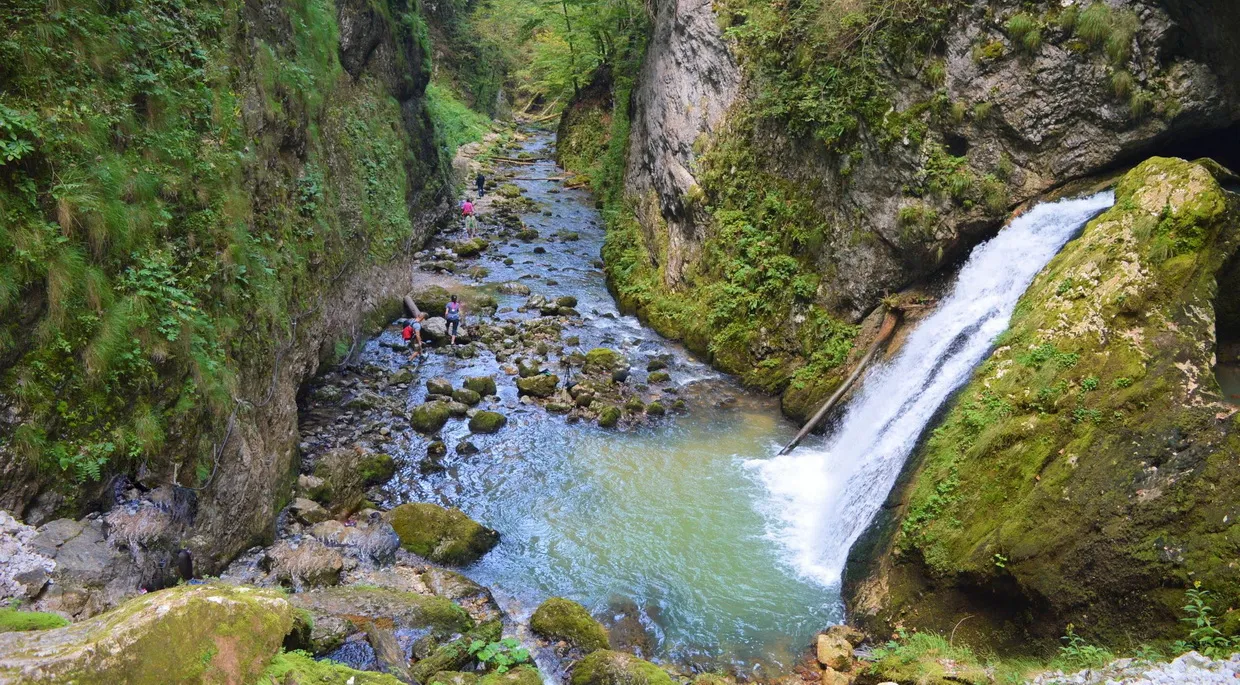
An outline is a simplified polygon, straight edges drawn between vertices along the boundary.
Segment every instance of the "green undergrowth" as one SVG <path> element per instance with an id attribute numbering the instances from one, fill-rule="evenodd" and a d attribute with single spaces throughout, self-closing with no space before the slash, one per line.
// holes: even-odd
<path id="1" fill-rule="evenodd" d="M 10 607 L 0 607 L 0 632 L 30 631 L 57 628 L 69 625 L 69 621 L 57 614 L 33 611 L 25 611 Z"/>
<path id="2" fill-rule="evenodd" d="M 398 685 L 401 681 L 388 674 L 355 670 L 345 665 L 326 659 L 317 660 L 307 652 L 301 651 L 280 652 L 271 662 L 257 680 L 260 685 L 281 685 L 285 683 L 314 683 L 318 685 Z"/>
<path id="3" fill-rule="evenodd" d="M 74 0 L 52 3 L 17 0 L 0 10 L 0 179 L 0 398 L 21 410 L 21 426 L 0 437 L 0 446 L 32 470 L 63 478 L 64 488 L 145 462 L 160 467 L 179 460 L 182 484 L 199 485 L 209 477 L 214 450 L 229 416 L 265 403 L 269 387 L 241 387 L 244 377 L 271 377 L 271 360 L 294 343 L 299 320 L 317 314 L 320 295 L 356 264 L 388 260 L 417 241 L 409 210 L 431 206 L 444 190 L 441 161 L 416 154 L 399 105 L 378 78 L 366 72 L 354 83 L 339 64 L 336 7 L 325 0 L 276 4 L 288 27 L 257 31 L 244 3 L 197 0 L 138 0 L 121 4 Z M 403 0 L 390 0 L 381 7 L 394 37 L 416 41 Z M 417 54 L 400 55 L 401 79 L 415 78 Z"/>
<path id="4" fill-rule="evenodd" d="M 438 84 L 432 81 L 427 87 L 427 108 L 431 116 L 437 122 L 437 129 L 443 142 L 445 155 L 449 158 L 453 157 L 460 146 L 468 143 L 481 141 L 483 137 L 491 128 L 491 120 L 486 115 L 472 109 L 459 99 L 450 87 Z"/>

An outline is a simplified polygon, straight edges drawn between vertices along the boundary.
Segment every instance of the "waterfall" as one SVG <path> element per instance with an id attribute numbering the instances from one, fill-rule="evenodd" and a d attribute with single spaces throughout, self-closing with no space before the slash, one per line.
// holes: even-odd
<path id="1" fill-rule="evenodd" d="M 917 324 L 895 359 L 870 371 L 831 434 L 817 447 L 804 447 L 786 456 L 746 461 L 769 491 L 770 499 L 759 506 L 769 521 L 769 533 L 786 552 L 786 558 L 802 575 L 827 585 L 838 585 L 850 547 L 870 522 L 888 494 L 918 438 L 942 403 L 967 380 L 975 366 L 984 359 L 996 339 L 1007 327 L 1016 304 L 1035 276 L 1088 220 L 1112 205 L 1115 197 L 1109 191 L 1087 197 L 1037 205 L 1002 229 L 993 239 L 977 246 L 961 269 L 952 290 L 932 315 Z"/>

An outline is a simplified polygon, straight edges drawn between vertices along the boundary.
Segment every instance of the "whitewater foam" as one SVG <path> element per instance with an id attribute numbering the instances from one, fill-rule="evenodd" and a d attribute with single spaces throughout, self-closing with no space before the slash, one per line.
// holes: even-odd
<path id="1" fill-rule="evenodd" d="M 869 523 L 888 494 L 918 438 L 942 403 L 965 381 L 990 350 L 997 336 L 1006 329 L 1016 304 L 1033 279 L 1087 221 L 1114 203 L 1113 193 L 1108 191 L 1087 197 L 1037 205 L 1002 229 L 993 239 L 976 247 L 958 274 L 952 292 L 912 331 L 899 354 L 890 362 L 871 369 L 834 430 L 819 446 L 802 448 L 786 456 L 745 461 L 764 484 L 770 500 L 758 504 L 768 521 L 768 533 L 786 553 L 786 560 L 801 574 L 831 587 L 839 583 L 849 548 Z"/>

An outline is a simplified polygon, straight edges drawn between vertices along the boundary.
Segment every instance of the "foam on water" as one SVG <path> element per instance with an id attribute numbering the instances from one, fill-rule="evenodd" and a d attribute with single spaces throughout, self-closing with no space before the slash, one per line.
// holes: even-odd
<path id="1" fill-rule="evenodd" d="M 882 504 L 921 433 L 943 402 L 963 383 L 1007 327 L 1016 303 L 1036 275 L 1089 219 L 1114 204 L 1113 194 L 1108 191 L 1088 197 L 1041 204 L 1014 220 L 993 239 L 976 247 L 959 273 L 952 291 L 910 335 L 899 354 L 889 363 L 871 370 L 834 430 L 819 446 L 802 448 L 786 456 L 747 461 L 766 488 L 771 498 L 758 506 L 768 518 L 770 536 L 778 542 L 791 565 L 804 576 L 833 587 L 839 583 L 848 551 Z"/>

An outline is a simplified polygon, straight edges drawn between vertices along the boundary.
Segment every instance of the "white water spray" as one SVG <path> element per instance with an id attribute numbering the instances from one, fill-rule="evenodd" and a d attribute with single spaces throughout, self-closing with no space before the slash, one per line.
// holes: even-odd
<path id="1" fill-rule="evenodd" d="M 817 448 L 802 448 L 786 456 L 745 462 L 756 470 L 772 497 L 766 506 L 772 536 L 786 550 L 790 562 L 804 575 L 831 586 L 839 583 L 848 551 L 882 504 L 922 431 L 948 396 L 962 385 L 1008 325 L 1016 303 L 1036 275 L 1088 220 L 1114 203 L 1113 192 L 1103 192 L 1087 198 L 1040 204 L 1013 221 L 993 239 L 976 247 L 959 273 L 951 294 L 912 332 L 898 355 L 888 364 L 872 369 L 831 435 Z"/>

